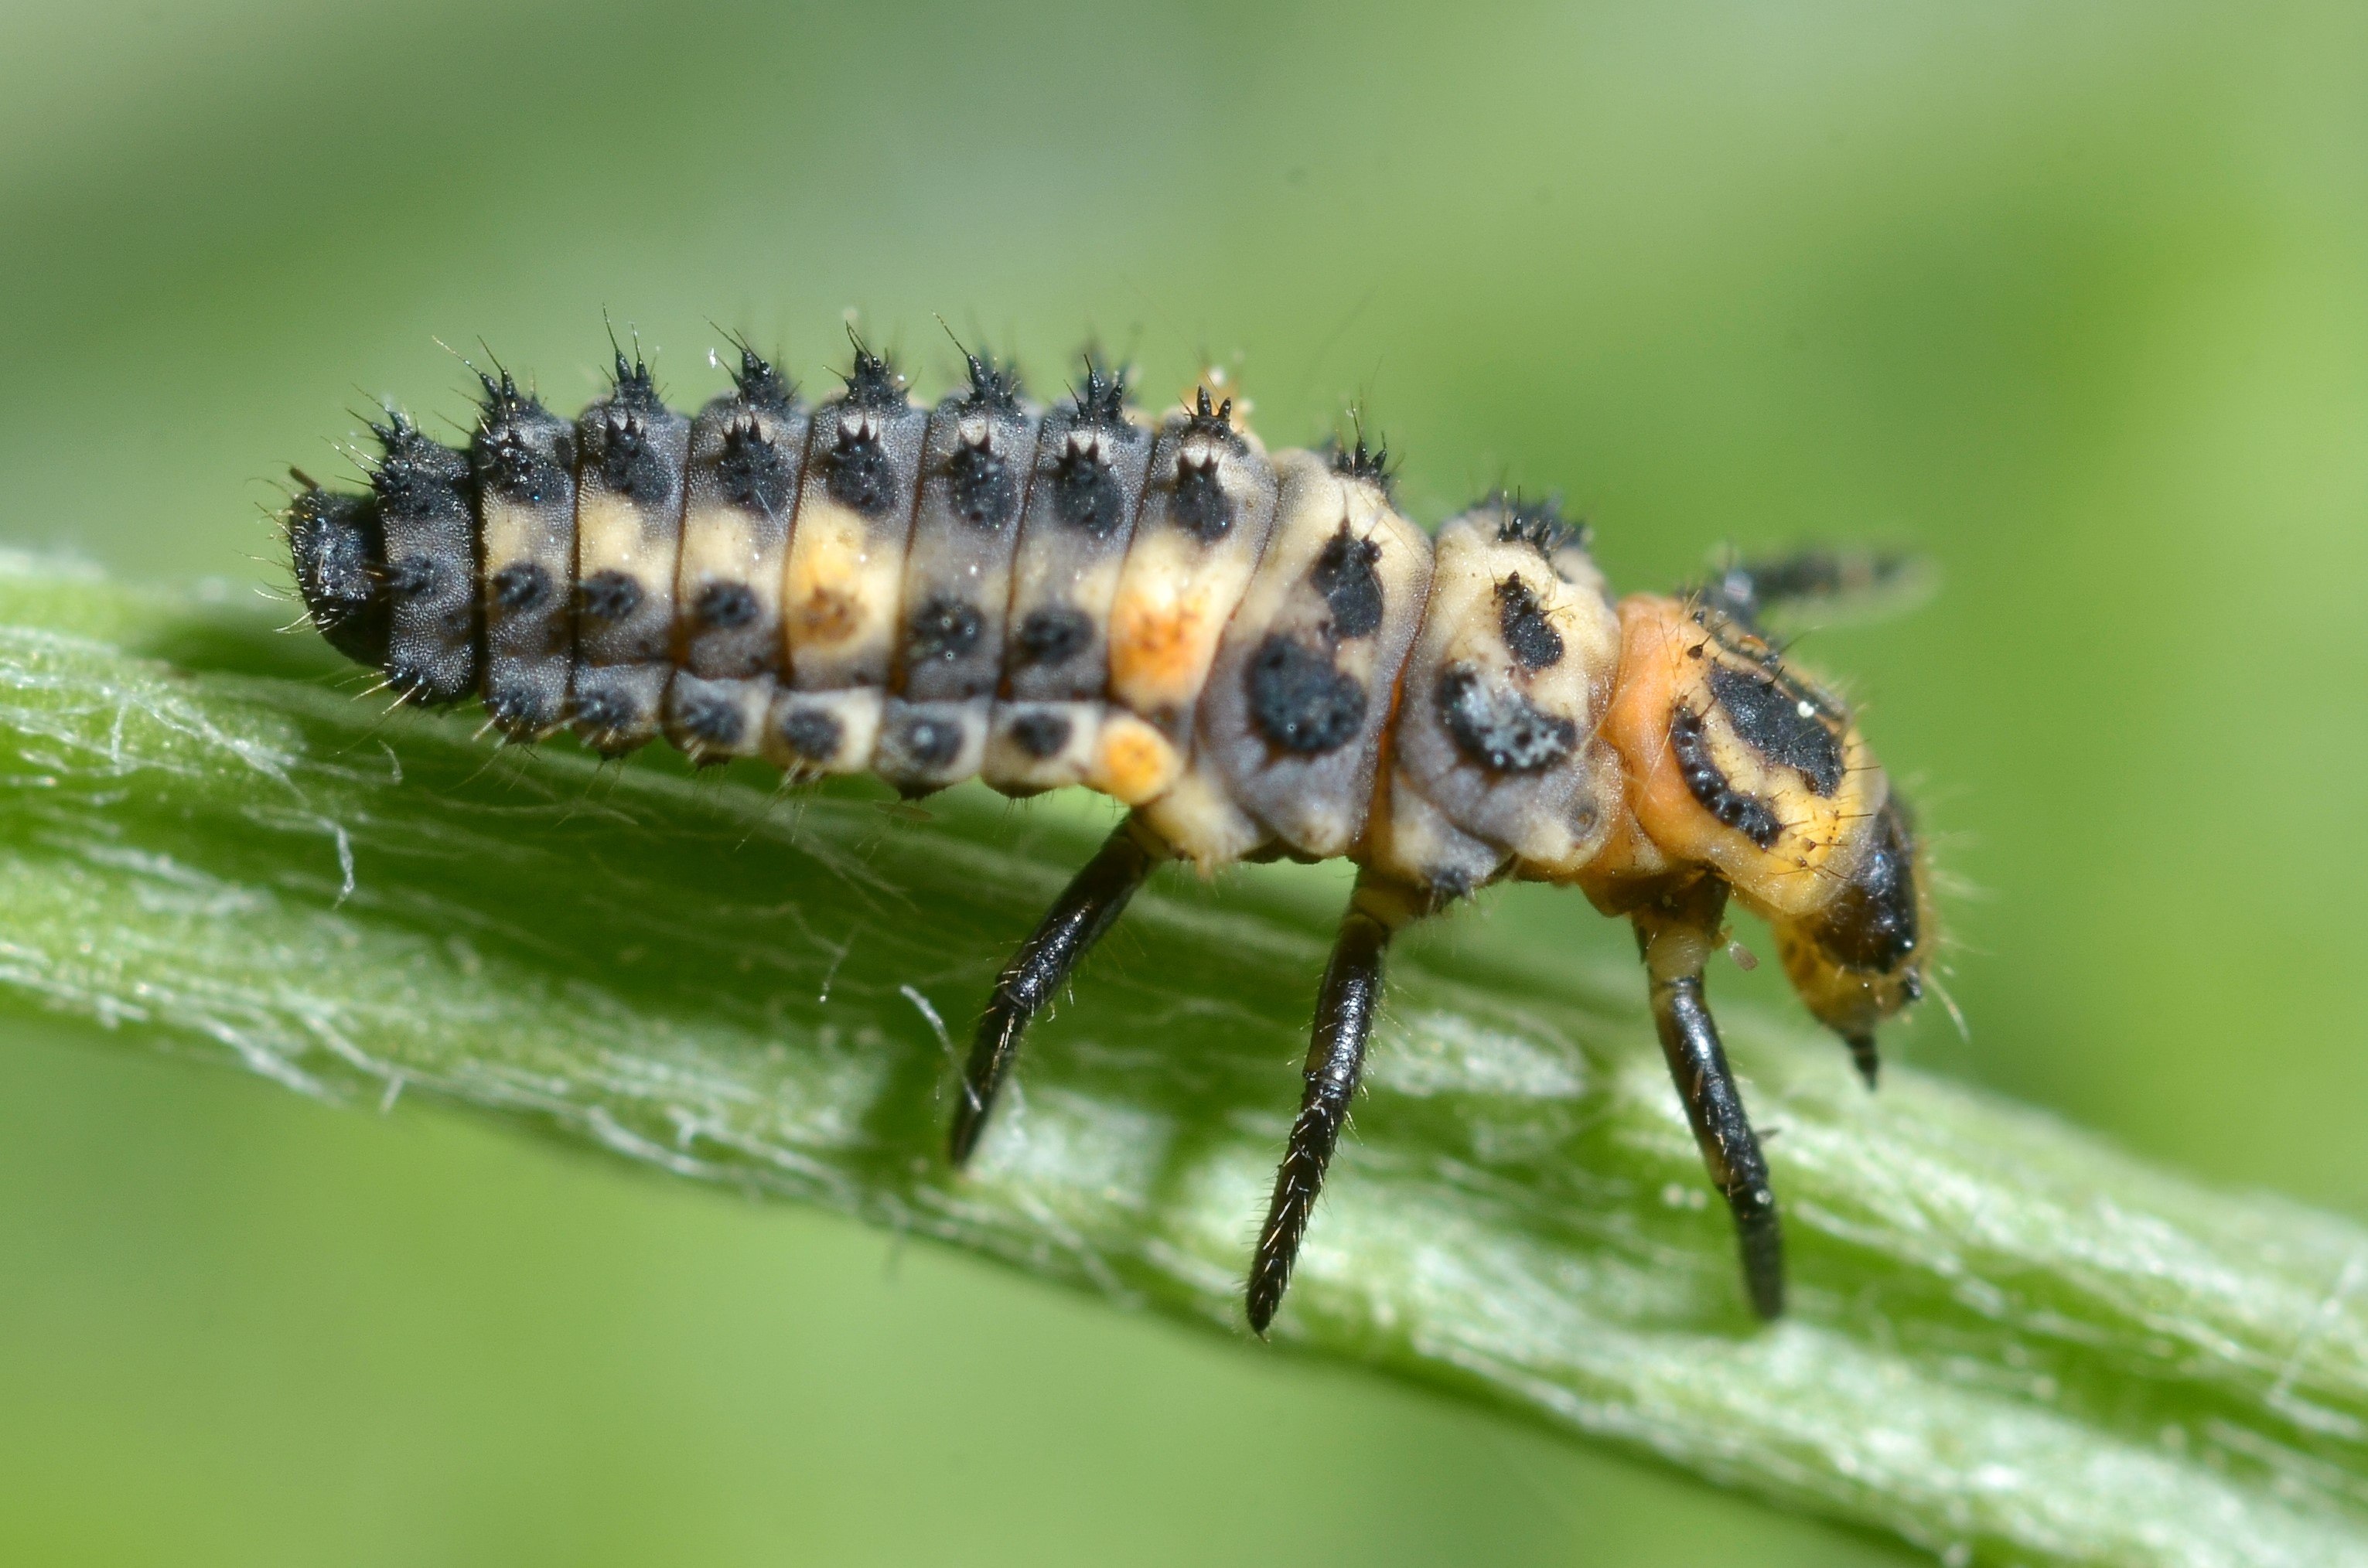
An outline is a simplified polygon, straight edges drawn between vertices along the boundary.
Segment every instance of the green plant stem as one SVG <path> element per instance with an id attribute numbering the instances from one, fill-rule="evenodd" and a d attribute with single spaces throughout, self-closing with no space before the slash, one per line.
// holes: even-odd
<path id="1" fill-rule="evenodd" d="M 1329 873 L 1281 868 L 1210 889 L 1167 872 L 1139 900 L 1068 1006 L 1031 1040 L 973 1173 L 951 1174 L 939 1153 L 959 1037 L 1016 940 L 1109 818 L 1077 805 L 1011 809 L 980 791 L 933 800 L 928 823 L 854 790 L 794 799 L 771 791 L 762 774 L 696 778 L 651 758 L 604 768 L 569 747 L 500 752 L 464 716 L 384 715 L 307 636 L 226 601 L 135 593 L 57 565 L 0 562 L 0 995 L 204 1051 L 310 1094 L 461 1100 L 678 1174 L 820 1204 L 1242 1339 L 1246 1353 L 1323 1353 L 1523 1413 L 1791 1505 L 1904 1536 L 1961 1561 L 2084 1564 L 2368 1564 L 2368 1233 L 2266 1198 L 2218 1197 L 2048 1120 L 1908 1071 L 1858 1085 L 1844 1052 L 1791 1022 L 1731 1011 L 1726 1020 L 1790 1227 L 1793 1306 L 1782 1324 L 1757 1328 L 1745 1312 L 1724 1210 L 1711 1197 L 1616 937 L 1551 968 L 1454 940 L 1452 922 L 1411 935 L 1393 959 L 1391 1008 L 1272 1352 L 1241 1326 L 1239 1277 L 1297 1091 L 1306 1017 L 1344 884 Z"/>

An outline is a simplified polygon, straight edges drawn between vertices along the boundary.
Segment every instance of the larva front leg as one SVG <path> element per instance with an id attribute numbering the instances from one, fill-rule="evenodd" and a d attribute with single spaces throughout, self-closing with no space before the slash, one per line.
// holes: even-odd
<path id="1" fill-rule="evenodd" d="M 1702 876 L 1683 889 L 1632 915 L 1649 979 L 1651 1007 L 1658 1037 L 1711 1177 L 1730 1207 L 1737 1228 L 1747 1290 L 1756 1313 L 1770 1320 L 1782 1314 L 1784 1297 L 1784 1267 L 1780 1222 L 1770 1175 L 1704 996 L 1703 975 L 1709 956 L 1718 949 L 1728 889 L 1713 876 Z"/>

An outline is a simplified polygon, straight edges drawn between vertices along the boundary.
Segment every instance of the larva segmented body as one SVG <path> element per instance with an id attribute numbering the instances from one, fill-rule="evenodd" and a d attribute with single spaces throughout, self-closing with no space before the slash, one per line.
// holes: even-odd
<path id="1" fill-rule="evenodd" d="M 1210 391 L 1151 426 L 1127 407 L 1121 381 L 1088 359 L 1082 385 L 1049 413 L 1025 401 L 1012 374 L 973 356 L 966 387 L 926 409 L 860 344 L 843 394 L 808 411 L 768 364 L 743 347 L 731 390 L 687 419 L 660 402 L 647 368 L 619 354 L 611 391 L 569 425 L 501 375 L 490 378 L 468 451 L 448 449 L 390 412 L 366 496 L 303 487 L 286 518 L 298 584 L 322 633 L 413 702 L 449 703 L 477 695 L 507 739 L 530 743 L 568 725 L 608 756 L 664 735 L 701 763 L 757 755 L 801 777 L 872 772 L 910 796 L 976 777 L 1014 796 L 1083 784 L 1132 811 L 1006 969 L 979 1028 L 951 1146 L 966 1158 L 1028 1022 L 1162 861 L 1352 858 L 1360 872 L 1320 999 L 1302 1101 L 1248 1285 L 1248 1318 L 1262 1334 L 1276 1309 L 1355 1088 L 1392 933 L 1503 877 L 1570 884 L 1638 929 L 1656 1024 L 1713 1179 L 1736 1212 L 1754 1306 L 1780 1311 L 1783 1271 L 1772 1191 L 1702 993 L 1730 893 L 1772 922 L 1786 971 L 1810 1010 L 1846 1039 L 1872 1084 L 1874 1026 L 1918 996 L 1932 947 L 1929 904 L 1909 820 L 1843 707 L 1792 669 L 1756 631 L 1759 611 L 1838 575 L 1831 557 L 1731 570 L 1702 593 L 1611 599 L 1579 528 L 1496 494 L 1428 534 L 1394 510 L 1383 460 L 1365 449 L 1269 452 Z"/>

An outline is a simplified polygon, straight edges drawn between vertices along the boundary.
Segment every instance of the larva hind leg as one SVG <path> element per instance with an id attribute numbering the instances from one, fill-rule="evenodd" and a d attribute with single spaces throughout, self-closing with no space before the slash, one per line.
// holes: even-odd
<path id="1" fill-rule="evenodd" d="M 1703 971 L 1716 948 L 1728 892 L 1725 882 L 1706 876 L 1632 916 L 1649 978 L 1651 1008 L 1660 1041 L 1712 1180 L 1731 1209 L 1738 1233 L 1742 1265 L 1750 1304 L 1762 1319 L 1779 1316 L 1784 1305 L 1784 1271 L 1781 1227 L 1770 1176 L 1703 994 Z"/>
<path id="2" fill-rule="evenodd" d="M 1304 1074 L 1303 1103 L 1290 1133 L 1246 1288 L 1247 1316 L 1253 1331 L 1264 1336 L 1288 1287 L 1297 1255 L 1359 1085 L 1367 1044 L 1382 999 L 1385 952 L 1392 936 L 1423 912 L 1422 901 L 1401 885 L 1362 870 L 1343 920 L 1322 983 Z"/>
<path id="3" fill-rule="evenodd" d="M 1071 881 L 1003 970 L 975 1036 L 949 1139 L 950 1158 L 958 1166 L 970 1157 L 983 1131 L 985 1119 L 1016 1056 L 1021 1036 L 1035 1015 L 1055 995 L 1081 960 L 1116 922 L 1139 887 L 1161 862 L 1173 857 L 1167 843 L 1137 817 L 1129 816 Z"/>

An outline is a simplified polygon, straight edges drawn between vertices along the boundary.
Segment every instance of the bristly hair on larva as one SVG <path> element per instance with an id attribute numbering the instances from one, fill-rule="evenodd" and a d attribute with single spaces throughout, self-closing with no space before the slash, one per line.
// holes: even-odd
<path id="1" fill-rule="evenodd" d="M 1361 410 L 1351 409 L 1353 441 L 1345 441 L 1336 435 L 1331 440 L 1328 450 L 1333 470 L 1344 477 L 1368 483 L 1381 490 L 1385 496 L 1394 494 L 1396 474 L 1386 441 L 1378 439 L 1369 448 L 1362 426 Z"/>
<path id="2" fill-rule="evenodd" d="M 847 333 L 854 350 L 851 369 L 842 374 L 846 388 L 845 400 L 850 406 L 866 409 L 893 409 L 902 405 L 905 397 L 905 380 L 888 357 L 871 353 L 851 324 Z"/>
<path id="3" fill-rule="evenodd" d="M 1498 536 L 1501 541 L 1529 543 L 1540 555 L 1550 559 L 1567 545 L 1585 550 L 1592 546 L 1592 528 L 1583 522 L 1574 522 L 1563 517 L 1560 497 L 1552 495 L 1537 500 L 1528 500 L 1517 494 L 1496 493 L 1495 498 L 1501 504 L 1502 517 Z"/>
<path id="4" fill-rule="evenodd" d="M 479 699 L 506 741 L 527 744 L 568 728 L 611 757 L 664 736 L 703 766 L 756 756 L 799 780 L 868 773 L 910 800 L 973 778 L 1015 798 L 1076 785 L 1120 800 L 1129 813 L 1003 969 L 977 1025 L 948 1145 L 957 1165 L 974 1152 L 1030 1023 L 1158 866 L 1347 858 L 1359 870 L 1316 1006 L 1300 1100 L 1248 1274 L 1245 1314 L 1260 1335 L 1273 1322 L 1357 1087 L 1394 934 L 1501 880 L 1565 885 L 1635 927 L 1654 1019 L 1713 1183 L 1735 1217 L 1748 1301 L 1764 1316 L 1782 1311 L 1785 1274 L 1775 1194 L 1705 998 L 1705 972 L 1733 901 L 1769 920 L 1792 985 L 1873 1084 L 1876 1028 L 1922 995 L 1937 937 L 1914 822 L 1847 709 L 1760 632 L 1764 611 L 1896 580 L 1887 559 L 1836 550 L 1727 566 L 1700 589 L 1613 598 L 1588 552 L 1589 532 L 1546 502 L 1496 490 L 1428 531 L 1397 511 L 1390 456 L 1351 411 L 1352 439 L 1269 452 L 1213 371 L 1157 418 L 1129 405 L 1126 376 L 1088 352 L 1066 399 L 1040 409 L 1010 365 L 962 347 L 963 381 L 927 407 L 853 330 L 841 392 L 812 409 L 768 359 L 730 335 L 729 386 L 689 416 L 667 408 L 642 353 L 614 343 L 609 390 L 571 422 L 493 361 L 465 450 L 442 446 L 393 407 L 373 423 L 367 492 L 336 494 L 302 477 L 282 520 L 311 624 L 410 704 Z"/>

